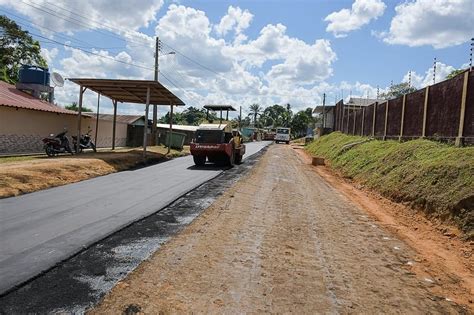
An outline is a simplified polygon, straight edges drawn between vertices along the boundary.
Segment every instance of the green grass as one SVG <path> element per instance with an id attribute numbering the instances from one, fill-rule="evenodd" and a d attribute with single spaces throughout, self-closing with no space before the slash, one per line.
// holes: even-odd
<path id="1" fill-rule="evenodd" d="M 353 179 L 391 199 L 397 201 L 409 202 L 417 208 L 421 208 L 428 214 L 444 220 L 450 220 L 457 224 L 469 236 L 474 236 L 474 147 L 459 148 L 454 146 L 421 139 L 406 142 L 374 140 L 357 145 L 347 150 L 342 149 L 344 145 L 367 139 L 362 137 L 350 136 L 336 132 L 320 138 L 306 147 L 311 154 L 326 158 L 332 167 L 340 172 L 344 176 Z"/>

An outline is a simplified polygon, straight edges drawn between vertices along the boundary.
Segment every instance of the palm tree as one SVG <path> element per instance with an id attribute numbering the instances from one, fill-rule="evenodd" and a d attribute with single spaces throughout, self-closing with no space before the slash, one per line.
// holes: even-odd
<path id="1" fill-rule="evenodd" d="M 254 127 L 256 127 L 256 123 L 257 117 L 261 112 L 262 111 L 262 107 L 258 104 L 255 103 L 251 105 L 250 106 L 251 115 L 253 115 L 254 125 Z"/>

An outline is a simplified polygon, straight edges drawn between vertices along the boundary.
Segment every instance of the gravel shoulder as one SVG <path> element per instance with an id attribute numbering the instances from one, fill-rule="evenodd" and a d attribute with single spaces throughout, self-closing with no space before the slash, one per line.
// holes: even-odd
<path id="1" fill-rule="evenodd" d="M 251 172 L 222 195 L 197 219 L 115 287 L 90 314 L 107 314 L 143 312 L 147 314 L 172 313 L 293 313 L 302 314 L 327 313 L 450 314 L 467 313 L 473 310 L 453 302 L 451 296 L 438 295 L 440 285 L 436 277 L 422 275 L 416 272 L 423 263 L 416 251 L 324 180 L 295 150 L 283 145 L 272 145 Z"/>

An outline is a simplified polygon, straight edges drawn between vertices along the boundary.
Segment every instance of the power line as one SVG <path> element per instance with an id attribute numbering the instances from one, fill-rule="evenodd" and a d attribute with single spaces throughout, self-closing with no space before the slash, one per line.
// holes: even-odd
<path id="1" fill-rule="evenodd" d="M 72 11 L 68 10 L 63 7 L 56 5 L 46 1 L 49 5 L 55 7 L 59 9 L 73 14 L 87 20 L 91 21 L 97 25 L 93 25 L 85 22 L 81 19 L 78 19 L 72 16 L 66 17 L 62 15 L 57 11 L 55 11 L 41 4 L 34 2 L 29 2 L 22 0 L 23 3 L 35 9 L 56 17 L 74 24 L 83 27 L 90 29 L 95 32 L 99 33 L 103 35 L 113 37 L 120 40 L 130 42 L 141 45 L 146 47 L 150 47 L 150 43 L 145 44 L 144 41 L 140 43 L 130 39 L 127 40 L 120 36 L 108 30 L 108 33 L 102 31 L 98 29 L 96 29 L 98 25 L 107 28 L 105 29 L 115 29 L 126 34 L 126 30 L 121 30 L 96 21 L 91 19 L 90 18 Z"/>
<path id="2" fill-rule="evenodd" d="M 30 33 L 32 35 L 60 45 L 65 46 L 71 48 L 77 49 L 86 53 L 115 61 L 124 64 L 148 70 L 153 70 L 154 72 L 154 68 L 146 66 L 133 63 L 130 63 L 122 60 L 118 60 L 110 56 L 105 56 L 98 53 L 89 51 L 85 49 L 75 46 L 60 42 L 53 39 L 50 39 L 44 36 L 38 34 Z"/>

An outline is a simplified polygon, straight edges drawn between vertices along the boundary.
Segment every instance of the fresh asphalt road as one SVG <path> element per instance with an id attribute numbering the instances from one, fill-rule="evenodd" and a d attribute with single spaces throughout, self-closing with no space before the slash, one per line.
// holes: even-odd
<path id="1" fill-rule="evenodd" d="M 157 211 L 187 192 L 220 174 L 223 170 L 215 168 L 195 168 L 191 155 L 152 166 L 131 171 L 126 171 L 20 196 L 0 200 L 0 294 L 46 270 L 80 250 L 114 232 L 130 223 Z M 269 142 L 248 143 L 245 158 L 267 146 Z"/>

